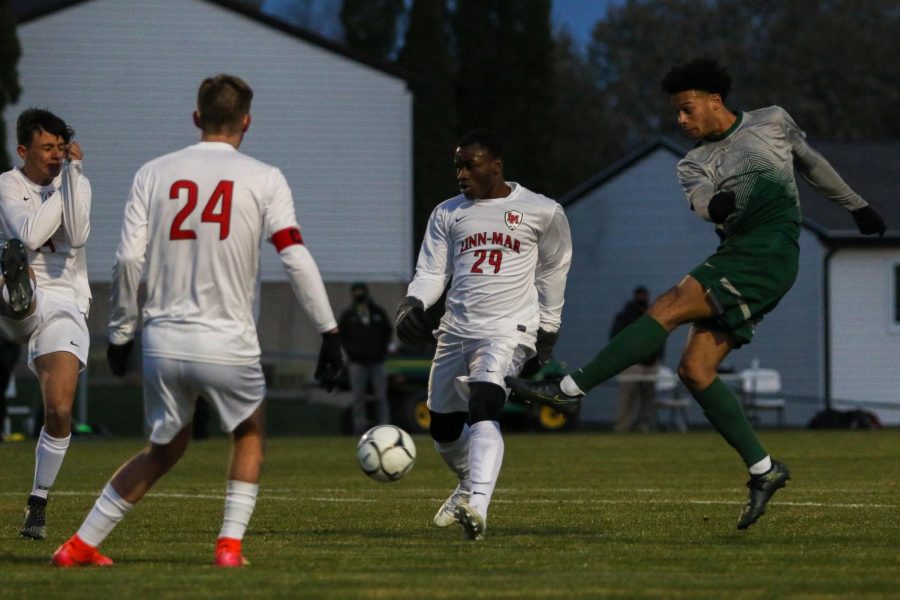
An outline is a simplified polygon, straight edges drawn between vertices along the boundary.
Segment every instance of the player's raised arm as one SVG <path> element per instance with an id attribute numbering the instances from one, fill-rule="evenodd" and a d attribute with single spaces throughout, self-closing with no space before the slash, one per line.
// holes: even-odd
<path id="1" fill-rule="evenodd" d="M 861 234 L 876 234 L 883 236 L 886 230 L 886 225 L 882 217 L 860 196 L 845 182 L 829 162 L 818 152 L 809 145 L 805 136 L 787 112 L 782 111 L 785 132 L 791 142 L 794 159 L 794 166 L 804 180 L 823 196 L 838 205 L 850 211 Z"/>
<path id="2" fill-rule="evenodd" d="M 62 173 L 62 183 L 60 191 L 62 206 L 62 224 L 65 229 L 70 245 L 74 248 L 79 248 L 85 245 L 90 234 L 90 213 L 92 197 L 92 192 L 89 181 L 83 175 L 83 152 L 79 144 L 73 141 L 67 147 L 67 153 L 68 159 Z"/>

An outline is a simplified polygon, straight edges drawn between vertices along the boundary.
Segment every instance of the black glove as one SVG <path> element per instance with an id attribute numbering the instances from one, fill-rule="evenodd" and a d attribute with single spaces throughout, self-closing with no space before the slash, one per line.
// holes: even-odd
<path id="1" fill-rule="evenodd" d="M 116 377 L 121 377 L 126 374 L 132 349 L 135 341 L 131 340 L 123 344 L 109 344 L 107 351 L 107 360 L 111 371 Z"/>
<path id="2" fill-rule="evenodd" d="M 398 306 L 396 318 L 396 329 L 398 338 L 405 344 L 416 345 L 432 338 L 432 328 L 429 324 L 424 309 L 424 304 L 417 298 L 408 296 L 402 300 Z"/>
<path id="3" fill-rule="evenodd" d="M 558 339 L 558 332 L 549 332 L 538 328 L 536 344 L 536 355 L 527 361 L 523 367 L 520 376 L 523 378 L 528 378 L 533 376 L 537 373 L 552 360 L 553 350 Z"/>
<path id="4" fill-rule="evenodd" d="M 736 208 L 736 197 L 734 192 L 729 190 L 722 190 L 713 195 L 708 206 L 708 212 L 712 221 L 717 224 L 723 224 L 727 218 Z"/>
<path id="5" fill-rule="evenodd" d="M 860 233 L 866 235 L 878 234 L 882 238 L 886 231 L 886 225 L 884 219 L 870 206 L 866 206 L 852 211 L 851 212 Z"/>
<path id="6" fill-rule="evenodd" d="M 323 339 L 314 376 L 317 381 L 328 391 L 332 391 L 335 387 L 343 369 L 343 358 L 339 334 L 335 332 L 327 332 L 322 334 Z"/>

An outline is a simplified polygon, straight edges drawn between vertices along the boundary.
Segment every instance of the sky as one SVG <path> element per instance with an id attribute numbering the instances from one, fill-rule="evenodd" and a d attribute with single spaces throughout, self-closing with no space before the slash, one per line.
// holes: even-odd
<path id="1" fill-rule="evenodd" d="M 551 11 L 554 27 L 563 27 L 567 28 L 575 40 L 583 49 L 589 41 L 594 24 L 606 14 L 607 9 L 611 6 L 616 6 L 624 4 L 625 0 L 552 0 L 552 7 Z"/>
<path id="2" fill-rule="evenodd" d="M 590 39 L 590 35 L 596 21 L 603 17 L 609 7 L 623 4 L 627 0 L 552 0 L 551 14 L 555 28 L 566 27 L 580 47 L 584 48 Z M 312 7 L 306 17 L 315 23 L 314 29 L 324 36 L 339 39 L 342 35 L 342 29 L 338 15 L 342 0 L 315 0 L 309 3 Z M 297 0 L 265 0 L 261 7 L 262 11 L 273 16 L 289 20 L 297 11 Z"/>

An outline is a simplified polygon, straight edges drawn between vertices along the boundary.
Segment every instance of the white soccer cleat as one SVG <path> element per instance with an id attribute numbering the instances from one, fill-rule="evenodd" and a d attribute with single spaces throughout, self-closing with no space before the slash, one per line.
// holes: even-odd
<path id="1" fill-rule="evenodd" d="M 462 501 L 457 505 L 455 513 L 457 522 L 462 526 L 465 538 L 472 541 L 483 541 L 486 528 L 485 519 L 472 507 L 468 503 L 468 499 Z"/>
<path id="2" fill-rule="evenodd" d="M 460 483 L 455 489 L 451 495 L 447 498 L 435 515 L 432 522 L 438 527 L 447 527 L 457 522 L 456 513 L 456 509 L 459 503 L 463 500 L 467 500 L 471 491 L 462 488 Z"/>

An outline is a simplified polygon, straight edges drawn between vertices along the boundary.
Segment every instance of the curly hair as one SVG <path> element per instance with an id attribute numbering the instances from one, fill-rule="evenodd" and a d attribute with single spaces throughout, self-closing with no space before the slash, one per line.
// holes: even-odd
<path id="1" fill-rule="evenodd" d="M 683 64 L 672 67 L 662 80 L 661 85 L 662 89 L 666 94 L 671 95 L 690 90 L 697 90 L 717 94 L 724 100 L 731 88 L 732 79 L 727 70 L 714 59 L 704 56 L 692 60 Z"/>

